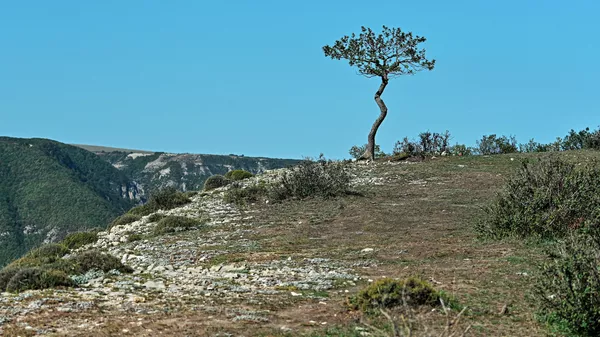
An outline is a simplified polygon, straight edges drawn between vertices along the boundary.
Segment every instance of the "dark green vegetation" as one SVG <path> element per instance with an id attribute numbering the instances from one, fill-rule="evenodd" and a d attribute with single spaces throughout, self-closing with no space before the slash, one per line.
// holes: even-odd
<path id="1" fill-rule="evenodd" d="M 438 291 L 429 283 L 419 277 L 412 276 L 402 280 L 396 280 L 389 278 L 383 278 L 373 283 L 353 296 L 349 298 L 348 303 L 349 307 L 354 310 L 361 310 L 365 312 L 373 312 L 381 308 L 385 309 L 389 308 L 405 306 L 418 306 L 425 305 L 434 307 L 442 305 L 442 301 L 447 304 L 452 301 L 448 296 Z"/>
<path id="2" fill-rule="evenodd" d="M 339 162 L 327 161 L 321 156 L 317 161 L 307 160 L 285 172 L 282 178 L 280 186 L 275 186 L 273 193 L 275 199 L 280 200 L 291 198 L 295 198 L 302 199 L 310 197 L 319 197 L 328 198 L 345 195 L 350 192 L 349 189 L 350 177 L 345 167 L 345 163 Z"/>
<path id="3" fill-rule="evenodd" d="M 207 191 L 215 189 L 220 187 L 227 186 L 231 181 L 231 180 L 221 175 L 215 175 L 211 176 L 205 181 L 204 186 L 204 190 Z"/>
<path id="4" fill-rule="evenodd" d="M 0 267 L 20 256 L 46 239 L 56 241 L 62 239 L 67 233 L 99 227 L 105 227 L 112 219 L 126 211 L 134 205 L 137 191 L 136 187 L 125 174 L 92 153 L 76 147 L 44 139 L 23 139 L 0 137 L 0 234 Z"/>
<path id="5" fill-rule="evenodd" d="M 208 219 L 201 219 L 203 220 L 194 219 L 182 216 L 167 216 L 159 220 L 153 231 L 153 235 L 157 236 L 162 234 L 171 233 L 188 230 L 199 227 L 208 221 Z"/>
<path id="6" fill-rule="evenodd" d="M 600 272 L 598 268 L 600 261 L 600 221 L 596 221 L 593 228 L 588 228 L 587 232 L 573 234 L 555 246 L 551 253 L 552 261 L 545 264 L 541 273 L 537 278 L 534 293 L 539 310 L 539 317 L 541 321 L 548 323 L 553 330 L 572 335 L 585 336 L 600 336 L 600 330 Z"/>
<path id="7" fill-rule="evenodd" d="M 100 270 L 106 272 L 113 270 L 128 273 L 133 271 L 130 267 L 123 265 L 116 257 L 95 251 L 85 251 L 67 259 L 62 258 L 70 252 L 69 248 L 61 244 L 46 244 L 32 250 L 22 257 L 0 270 L 0 291 L 17 292 L 29 289 L 41 289 L 57 287 L 68 287 L 76 285 L 68 275 L 83 274 L 90 270 Z"/>
<path id="8" fill-rule="evenodd" d="M 600 216 L 600 164 L 595 161 L 580 163 L 564 160 L 554 156 L 532 161 L 523 161 L 516 173 L 512 175 L 494 202 L 486 208 L 487 215 L 478 226 L 479 231 L 487 235 L 498 237 L 503 237 L 513 235 L 524 237 L 534 236 L 546 239 L 560 237 L 579 228 L 585 227 Z"/>
<path id="9" fill-rule="evenodd" d="M 402 75 L 412 75 L 421 70 L 433 70 L 436 60 L 427 60 L 424 49 L 420 48 L 420 44 L 426 41 L 425 37 L 415 36 L 410 32 L 406 33 L 399 28 L 390 28 L 383 26 L 380 34 L 376 34 L 369 28 L 361 27 L 361 32 L 357 37 L 354 33 L 350 36 L 345 36 L 338 40 L 331 46 L 327 45 L 322 48 L 326 57 L 338 60 L 347 60 L 350 66 L 357 66 L 359 74 L 369 78 L 376 77 L 381 78 L 381 83 L 375 94 L 375 100 L 380 110 L 380 114 L 374 123 L 368 136 L 368 142 L 364 153 L 361 158 L 375 160 L 375 137 L 377 131 L 387 114 L 388 110 L 381 97 L 390 79 Z"/>
<path id="10" fill-rule="evenodd" d="M 235 181 L 237 181 L 253 177 L 254 175 L 251 173 L 247 171 L 243 170 L 233 170 L 228 172 L 223 176 L 228 179 Z"/>
<path id="11" fill-rule="evenodd" d="M 545 263 L 541 270 L 536 273 L 535 286 L 532 292 L 538 311 L 538 318 L 556 332 L 579 336 L 598 336 L 600 332 L 600 272 L 598 268 L 600 261 L 600 163 L 597 159 L 591 160 L 581 160 L 581 158 L 562 158 L 555 154 L 530 161 L 523 161 L 517 171 L 510 176 L 504 187 L 493 202 L 485 210 L 485 214 L 477 225 L 477 230 L 485 236 L 496 238 L 510 237 L 544 239 L 548 256 L 551 261 Z"/>
<path id="12" fill-rule="evenodd" d="M 351 193 L 350 186 L 350 176 L 347 171 L 346 167 L 347 163 L 341 162 L 328 161 L 322 156 L 315 161 L 308 158 L 299 164 L 283 173 L 280 181 L 269 183 L 261 180 L 257 183 L 245 187 L 235 182 L 231 186 L 224 194 L 224 202 L 233 203 L 239 205 L 245 205 L 257 202 L 261 200 L 268 200 L 277 202 L 292 198 L 295 199 L 316 198 L 332 198 Z"/>
<path id="13" fill-rule="evenodd" d="M 93 231 L 87 232 L 78 232 L 72 233 L 66 236 L 60 243 L 70 249 L 76 249 L 88 244 L 96 242 L 98 238 L 97 232 Z"/>

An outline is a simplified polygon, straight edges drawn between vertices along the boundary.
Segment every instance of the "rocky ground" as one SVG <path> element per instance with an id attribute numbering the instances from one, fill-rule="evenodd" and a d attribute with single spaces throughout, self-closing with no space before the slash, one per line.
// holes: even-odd
<path id="1" fill-rule="evenodd" d="M 99 249 L 119 258 L 134 269 L 133 274 L 124 274 L 114 271 L 107 273 L 92 271 L 77 277 L 80 289 L 29 291 L 19 294 L 3 293 L 0 297 L 0 330 L 9 323 L 31 334 L 65 333 L 74 334 L 95 329 L 94 323 L 52 328 L 33 326 L 21 321 L 26 317 L 47 312 L 73 313 L 92 309 L 96 310 L 140 314 L 151 314 L 163 311 L 198 310 L 211 312 L 224 303 L 262 304 L 276 297 L 276 302 L 293 302 L 299 299 L 312 299 L 323 305 L 327 304 L 329 291 L 344 292 L 344 288 L 355 285 L 362 277 L 347 263 L 317 256 L 292 256 L 272 258 L 260 254 L 260 243 L 248 238 L 266 224 L 257 223 L 253 214 L 258 211 L 222 202 L 226 187 L 194 196 L 190 204 L 168 211 L 158 211 L 162 214 L 211 219 L 207 223 L 194 230 L 130 242 L 129 236 L 151 233 L 156 224 L 149 221 L 150 215 L 128 225 L 116 226 L 105 232 L 100 232 L 98 241 L 78 250 Z M 270 310 L 231 309 L 227 316 L 232 321 L 269 322 Z M 367 184 L 382 184 L 384 179 L 370 176 L 368 170 L 354 170 L 352 185 L 356 187 Z M 219 258 L 228 254 L 255 252 L 253 260 L 239 259 L 228 260 Z M 256 183 L 257 179 L 274 180 L 282 170 L 275 170 L 244 182 L 245 185 Z M 366 248 L 365 253 L 373 249 Z"/>

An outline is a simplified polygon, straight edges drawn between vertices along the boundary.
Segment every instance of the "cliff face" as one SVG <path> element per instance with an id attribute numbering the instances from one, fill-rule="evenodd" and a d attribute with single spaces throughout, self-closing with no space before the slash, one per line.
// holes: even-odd
<path id="1" fill-rule="evenodd" d="M 129 176 L 133 181 L 138 192 L 137 197 L 143 200 L 149 192 L 166 187 L 174 187 L 182 191 L 202 189 L 205 180 L 213 174 L 222 174 L 235 169 L 243 169 L 256 174 L 272 169 L 281 168 L 297 164 L 298 160 L 255 157 L 248 157 L 232 155 L 177 154 L 140 152 L 114 151 L 109 152 L 97 150 L 96 154 Z"/>

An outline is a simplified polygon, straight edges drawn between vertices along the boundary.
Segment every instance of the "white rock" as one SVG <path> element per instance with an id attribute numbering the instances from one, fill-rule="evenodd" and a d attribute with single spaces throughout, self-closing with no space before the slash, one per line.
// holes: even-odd
<path id="1" fill-rule="evenodd" d="M 365 248 L 360 251 L 364 253 L 370 252 L 372 252 L 375 250 L 372 248 Z"/>

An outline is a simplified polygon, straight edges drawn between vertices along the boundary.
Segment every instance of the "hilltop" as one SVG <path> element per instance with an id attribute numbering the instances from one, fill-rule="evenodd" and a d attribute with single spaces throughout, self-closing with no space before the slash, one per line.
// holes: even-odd
<path id="1" fill-rule="evenodd" d="M 150 336 L 158 334 L 181 335 L 313 335 L 358 336 L 375 331 L 361 322 L 354 312 L 348 311 L 347 299 L 366 286 L 384 277 L 401 278 L 418 274 L 467 308 L 458 326 L 471 326 L 471 336 L 543 336 L 547 331 L 534 319 L 528 295 L 537 264 L 545 259 L 541 247 L 521 240 L 481 241 L 473 230 L 473 222 L 522 160 L 536 158 L 548 154 L 512 154 L 505 155 L 437 158 L 419 162 L 378 162 L 367 164 L 360 162 L 347 164 L 354 193 L 336 198 L 291 199 L 276 203 L 259 200 L 245 205 L 224 202 L 228 190 L 241 186 L 228 186 L 194 195 L 185 206 L 144 216 L 139 220 L 99 233 L 97 242 L 72 251 L 72 255 L 93 249 L 110 253 L 134 270 L 132 274 L 102 273 L 84 275 L 80 287 L 60 290 L 28 291 L 17 295 L 3 294 L 0 298 L 0 314 L 7 317 L 1 328 L 8 334 L 44 333 L 70 336 L 83 335 L 121 335 Z M 189 229 L 165 234 L 155 231 L 161 219 L 169 214 L 200 221 Z M 442 309 L 423 309 L 419 315 L 422 323 L 434 331 L 442 331 L 447 321 Z M 275 181 L 287 170 L 274 170 L 244 181 L 242 189 Z M 566 151 L 554 155 L 573 161 L 600 159 L 600 153 L 591 151 Z M 461 307 L 449 311 L 454 318 Z"/>

